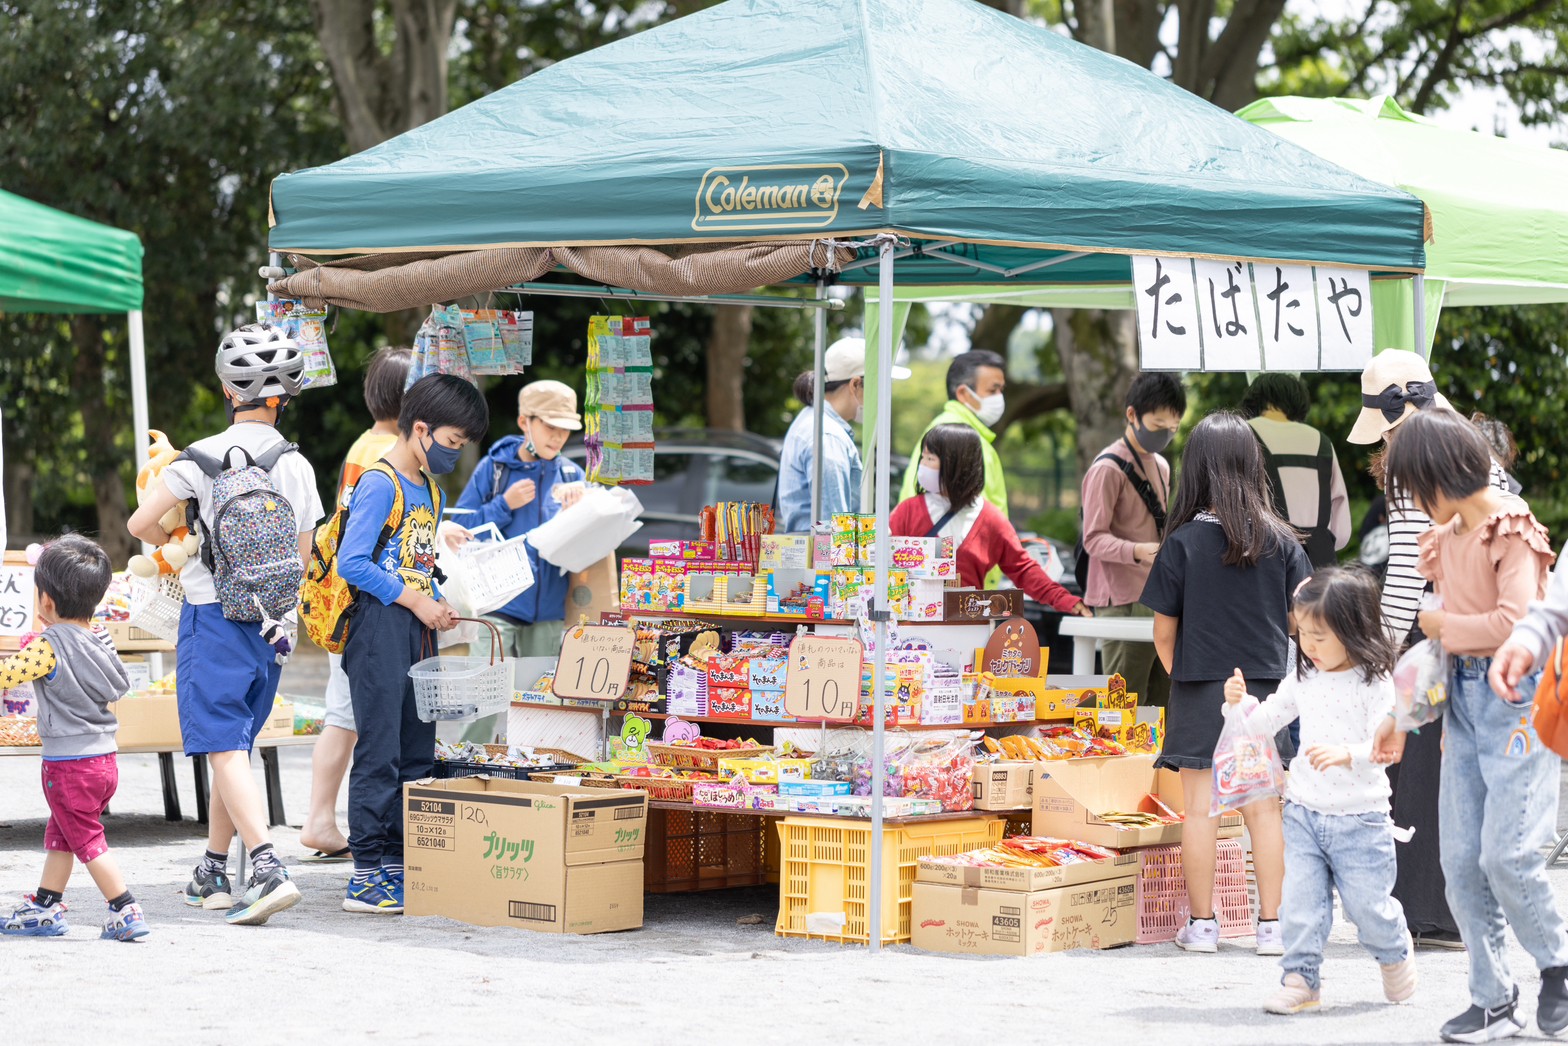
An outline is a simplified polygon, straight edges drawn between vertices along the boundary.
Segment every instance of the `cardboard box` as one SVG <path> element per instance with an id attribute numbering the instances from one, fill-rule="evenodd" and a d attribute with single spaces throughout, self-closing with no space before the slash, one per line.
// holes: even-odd
<path id="1" fill-rule="evenodd" d="M 1037 716 L 1042 719 L 1072 719 L 1080 707 L 1099 707 L 1102 699 L 1109 693 L 1106 677 L 1061 675 L 1049 677 L 1045 680 L 1043 689 L 1037 694 Z"/>
<path id="2" fill-rule="evenodd" d="M 976 810 L 1010 810 L 1030 808 L 1032 804 L 1035 764 L 1030 762 L 1003 762 L 975 764 L 973 792 Z"/>
<path id="3" fill-rule="evenodd" d="M 1154 756 L 1126 756 L 1103 758 L 1059 760 L 1038 764 L 1034 784 L 1032 835 L 1051 836 L 1121 849 L 1180 843 L 1182 825 L 1178 823 L 1146 828 L 1120 828 L 1101 819 L 1100 814 L 1111 812 L 1131 812 L 1152 808 L 1146 801 L 1159 787 L 1153 767 Z"/>
<path id="4" fill-rule="evenodd" d="M 411 783 L 404 786 L 406 911 L 409 916 L 439 915 L 476 925 L 511 926 L 557 933 L 595 933 L 639 928 L 643 919 L 643 852 L 647 831 L 647 795 L 636 791 L 573 788 L 558 785 L 477 777 Z"/>
<path id="5" fill-rule="evenodd" d="M 706 541 L 666 540 L 651 540 L 649 544 L 649 556 L 656 559 L 697 560 L 713 560 L 717 556 L 715 543 Z"/>
<path id="6" fill-rule="evenodd" d="M 752 691 L 741 689 L 719 688 L 710 688 L 708 703 L 708 717 L 714 718 L 747 720 L 752 718 Z"/>
<path id="7" fill-rule="evenodd" d="M 144 651 L 153 652 L 165 652 L 174 650 L 174 646 L 152 633 L 140 628 L 130 625 L 128 621 L 100 621 L 95 623 L 103 625 L 118 652 Z"/>
<path id="8" fill-rule="evenodd" d="M 915 881 L 940 885 L 1027 893 L 1138 874 L 1140 859 L 1137 853 L 1129 851 L 1104 860 L 1090 861 L 1050 868 L 993 868 L 958 865 L 927 857 L 920 858 Z"/>
<path id="9" fill-rule="evenodd" d="M 916 881 L 912 896 L 912 945 L 923 950 L 956 954 L 1022 956 L 1082 949 L 1105 949 L 1133 943 L 1136 935 L 1136 875 L 1124 872 L 1117 876 L 1058 888 L 1028 892 L 943 885 Z"/>
<path id="10" fill-rule="evenodd" d="M 138 748 L 163 748 L 180 749 L 183 744 L 175 692 L 163 691 L 125 698 L 107 706 L 119 721 L 117 744 L 121 749 Z"/>
<path id="11" fill-rule="evenodd" d="M 949 579 L 957 576 L 953 542 L 951 537 L 892 537 L 889 544 L 890 568 L 906 570 L 910 578 L 935 579 Z M 873 542 L 866 547 L 864 565 L 875 566 L 876 546 Z"/>
<path id="12" fill-rule="evenodd" d="M 783 691 L 778 691 L 752 690 L 751 719 L 755 721 L 778 722 L 793 722 L 792 717 L 788 716 L 784 710 Z"/>
<path id="13" fill-rule="evenodd" d="M 822 620 L 826 617 L 830 599 L 829 573 L 812 570 L 771 570 L 764 575 L 767 584 L 766 605 L 768 615 L 797 616 L 807 620 Z"/>
<path id="14" fill-rule="evenodd" d="M 129 681 L 129 690 L 133 692 L 150 689 L 152 681 L 150 666 L 142 656 L 131 656 L 120 659 Z"/>
<path id="15" fill-rule="evenodd" d="M 1022 616 L 1024 612 L 1024 597 L 1022 591 L 1017 589 L 998 590 L 950 589 L 944 592 L 944 620 L 985 622 L 1012 616 Z"/>
<path id="16" fill-rule="evenodd" d="M 279 697 L 275 701 L 273 709 L 263 728 L 256 734 L 255 740 L 271 739 L 293 736 L 294 711 L 292 701 Z"/>
<path id="17" fill-rule="evenodd" d="M 964 701 L 965 689 L 959 682 L 949 680 L 926 686 L 921 709 L 921 723 L 927 725 L 961 725 L 964 721 Z"/>

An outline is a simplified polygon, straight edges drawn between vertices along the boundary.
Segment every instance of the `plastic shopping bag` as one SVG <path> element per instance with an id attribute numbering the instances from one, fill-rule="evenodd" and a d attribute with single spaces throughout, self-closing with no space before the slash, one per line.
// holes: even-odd
<path id="1" fill-rule="evenodd" d="M 1255 801 L 1281 796 L 1284 784 L 1284 769 L 1272 736 L 1251 724 L 1244 705 L 1226 704 L 1223 709 L 1225 722 L 1213 757 L 1213 780 L 1210 816 L 1217 817 L 1228 810 L 1237 810 Z"/>
<path id="2" fill-rule="evenodd" d="M 579 500 L 530 532 L 527 539 L 544 560 L 570 573 L 582 572 L 612 553 L 640 526 L 641 503 L 629 490 L 588 484 Z"/>
<path id="3" fill-rule="evenodd" d="M 1393 676 L 1396 694 L 1395 717 L 1398 728 L 1409 733 L 1439 719 L 1447 706 L 1451 659 L 1438 640 L 1427 639 L 1415 644 L 1399 658 Z"/>

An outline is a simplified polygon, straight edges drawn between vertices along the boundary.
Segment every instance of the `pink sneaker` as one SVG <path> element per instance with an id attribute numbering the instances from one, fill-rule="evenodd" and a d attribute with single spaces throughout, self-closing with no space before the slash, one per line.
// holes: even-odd
<path id="1" fill-rule="evenodd" d="M 1184 951 L 1203 953 L 1216 953 L 1219 936 L 1219 927 L 1216 919 L 1190 919 L 1179 931 L 1175 939 L 1175 944 Z"/>

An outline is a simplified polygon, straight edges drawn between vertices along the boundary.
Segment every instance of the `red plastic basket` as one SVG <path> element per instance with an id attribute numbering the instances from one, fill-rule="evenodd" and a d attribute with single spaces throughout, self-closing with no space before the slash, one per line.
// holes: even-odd
<path id="1" fill-rule="evenodd" d="M 678 811 L 657 809 L 649 811 L 649 830 L 644 864 L 646 892 L 662 894 L 690 892 L 766 884 L 768 880 L 765 835 L 774 834 L 771 820 L 756 816 L 703 811 Z"/>
<path id="2" fill-rule="evenodd" d="M 1136 944 L 1152 944 L 1172 941 L 1190 914 L 1182 857 L 1181 845 L 1141 849 L 1136 896 L 1138 927 Z M 1254 932 L 1251 901 L 1247 879 L 1247 855 L 1238 839 L 1218 840 L 1214 901 L 1222 939 L 1249 936 Z"/>

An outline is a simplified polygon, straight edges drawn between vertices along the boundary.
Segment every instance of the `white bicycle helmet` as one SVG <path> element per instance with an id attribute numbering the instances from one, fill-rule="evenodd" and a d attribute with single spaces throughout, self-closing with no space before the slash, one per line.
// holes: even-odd
<path id="1" fill-rule="evenodd" d="M 294 397 L 302 390 L 305 359 L 298 346 L 279 328 L 266 324 L 250 324 L 231 332 L 223 338 L 216 355 L 216 372 L 223 385 L 242 403 L 260 402 L 270 397 Z"/>

